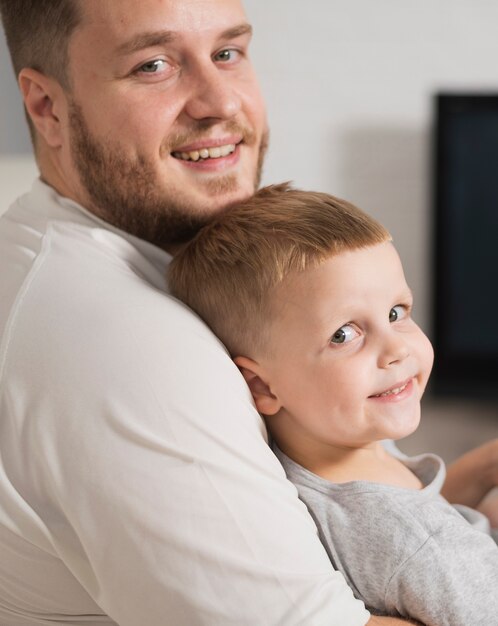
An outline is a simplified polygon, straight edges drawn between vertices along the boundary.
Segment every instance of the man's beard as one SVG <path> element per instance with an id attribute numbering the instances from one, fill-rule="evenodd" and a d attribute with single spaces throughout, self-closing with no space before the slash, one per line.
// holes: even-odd
<path id="1" fill-rule="evenodd" d="M 79 106 L 73 102 L 70 107 L 71 149 L 74 162 L 90 203 L 86 208 L 112 225 L 163 248 L 167 248 L 190 240 L 202 227 L 213 219 L 214 215 L 226 209 L 228 205 L 220 205 L 217 211 L 208 213 L 191 206 L 187 197 L 182 197 L 181 192 L 162 189 L 152 163 L 141 155 L 132 160 L 119 146 L 105 144 L 92 137 Z M 228 174 L 206 182 L 206 199 L 236 190 L 238 182 L 235 174 Z M 171 145 L 185 145 L 192 142 L 212 125 L 201 122 L 187 135 L 172 137 Z M 254 191 L 259 187 L 264 158 L 268 143 L 267 130 L 261 139 L 257 166 L 254 179 Z M 227 134 L 242 132 L 245 144 L 252 145 L 256 140 L 254 132 L 229 122 L 223 126 Z"/>

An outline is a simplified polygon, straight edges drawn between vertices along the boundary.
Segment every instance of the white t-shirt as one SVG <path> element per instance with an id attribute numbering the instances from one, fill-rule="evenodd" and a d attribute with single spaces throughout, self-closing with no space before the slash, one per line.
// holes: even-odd
<path id="1" fill-rule="evenodd" d="M 159 249 L 107 225 L 71 201 L 59 197 L 51 188 L 36 180 L 31 192 L 20 198 L 0 220 L 0 620 L 1 626 L 56 625 L 185 626 L 361 626 L 370 618 L 362 603 L 354 599 L 341 574 L 334 571 L 319 541 L 314 524 L 266 442 L 266 430 L 240 374 L 217 339 L 188 309 L 167 295 L 164 276 L 169 256 Z"/>

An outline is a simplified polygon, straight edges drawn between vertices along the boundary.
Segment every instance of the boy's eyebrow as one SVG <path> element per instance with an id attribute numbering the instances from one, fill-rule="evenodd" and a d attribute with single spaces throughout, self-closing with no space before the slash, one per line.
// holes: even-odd
<path id="1" fill-rule="evenodd" d="M 146 48 L 168 44 L 177 39 L 177 35 L 174 31 L 164 30 L 159 31 L 152 31 L 141 33 L 118 46 L 117 51 L 119 55 L 125 56 Z M 225 30 L 219 35 L 219 39 L 233 39 L 248 34 L 252 34 L 252 26 L 247 23 L 243 23 Z"/>

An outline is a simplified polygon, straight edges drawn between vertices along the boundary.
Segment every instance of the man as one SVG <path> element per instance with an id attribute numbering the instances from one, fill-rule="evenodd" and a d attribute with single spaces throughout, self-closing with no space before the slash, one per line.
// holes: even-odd
<path id="1" fill-rule="evenodd" d="M 117 624 L 121 626 L 268 625 L 303 625 L 352 626 L 403 623 L 398 620 L 371 618 L 330 564 L 316 534 L 315 526 L 267 445 L 265 431 L 241 377 L 221 345 L 195 316 L 167 295 L 164 277 L 171 251 L 220 210 L 253 193 L 257 185 L 267 139 L 265 111 L 248 55 L 251 30 L 238 0 L 1 0 L 2 17 L 29 120 L 41 179 L 2 218 L 0 228 L 0 416 L 0 625 L 11 626 L 42 624 Z"/>

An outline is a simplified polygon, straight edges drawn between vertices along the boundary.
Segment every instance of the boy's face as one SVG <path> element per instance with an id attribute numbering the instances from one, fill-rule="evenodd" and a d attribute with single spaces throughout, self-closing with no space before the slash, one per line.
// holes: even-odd
<path id="1" fill-rule="evenodd" d="M 386 438 L 399 439 L 414 431 L 420 419 L 420 399 L 425 388 L 433 362 L 433 352 L 429 340 L 411 318 L 412 296 L 405 279 L 399 256 L 391 243 L 387 242 L 355 251 L 347 251 L 329 259 L 317 268 L 292 276 L 277 292 L 274 301 L 276 317 L 270 332 L 270 356 L 260 362 L 265 370 L 271 391 L 276 398 L 275 408 L 282 407 L 267 419 L 271 429 L 283 450 L 289 453 L 325 454 L 333 449 L 369 447 L 371 443 Z"/>

